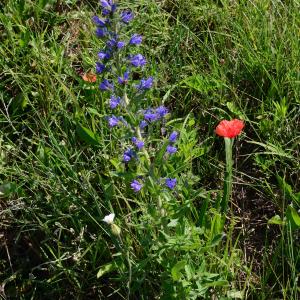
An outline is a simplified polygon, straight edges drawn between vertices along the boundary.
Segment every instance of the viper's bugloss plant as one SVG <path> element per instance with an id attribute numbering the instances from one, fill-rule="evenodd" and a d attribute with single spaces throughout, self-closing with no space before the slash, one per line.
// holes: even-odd
<path id="1" fill-rule="evenodd" d="M 115 169 L 108 172 L 111 176 L 111 185 L 116 187 L 124 199 L 133 199 L 138 212 L 133 229 L 116 231 L 111 214 L 104 218 L 104 222 L 110 224 L 113 236 L 118 236 L 118 245 L 128 266 L 128 300 L 131 292 L 131 275 L 132 266 L 129 257 L 133 256 L 136 264 L 135 273 L 144 277 L 147 272 L 152 273 L 147 267 L 150 261 L 158 263 L 166 271 L 165 280 L 171 280 L 168 284 L 177 293 L 178 288 L 182 290 L 181 299 L 191 298 L 193 294 L 203 296 L 208 290 L 209 285 L 198 290 L 198 282 L 189 283 L 188 288 L 184 288 L 184 283 L 179 280 L 181 273 L 176 268 L 188 267 L 197 268 L 198 251 L 202 246 L 209 248 L 220 243 L 223 236 L 224 217 L 216 210 L 208 211 L 210 197 L 208 192 L 193 187 L 199 180 L 193 174 L 192 161 L 206 152 L 197 145 L 197 131 L 194 127 L 195 122 L 187 117 L 182 124 L 177 120 L 172 120 L 169 109 L 154 97 L 156 80 L 148 70 L 149 61 L 143 51 L 142 42 L 144 38 L 139 32 L 126 34 L 134 15 L 130 9 L 120 10 L 115 1 L 110 1 L 100 1 L 102 12 L 101 16 L 94 16 L 93 21 L 97 28 L 95 33 L 102 46 L 97 53 L 96 71 L 101 98 L 106 102 L 105 118 L 113 145 L 110 161 Z M 139 254 L 145 254 L 140 263 L 138 254 L 131 254 L 132 248 L 125 234 L 134 230 L 141 233 Z M 110 203 L 109 212 L 117 208 L 114 203 Z M 200 213 L 194 201 L 200 201 Z M 196 278 L 197 271 L 188 271 Z M 177 266 L 177 258 L 184 262 Z M 172 280 L 177 281 L 177 285 Z"/>
<path id="2" fill-rule="evenodd" d="M 133 178 L 130 185 L 134 192 L 140 192 L 145 185 L 140 182 L 140 180 L 160 185 L 160 178 L 169 174 L 161 174 L 161 170 L 153 171 L 153 165 L 154 157 L 158 153 L 165 143 L 152 143 L 149 133 L 154 131 L 159 132 L 159 127 L 163 127 L 166 133 L 166 124 L 169 113 L 168 109 L 164 105 L 160 105 L 156 107 L 151 107 L 151 99 L 147 97 L 147 92 L 154 86 L 155 80 L 153 76 L 146 77 L 142 76 L 142 72 L 146 71 L 147 61 L 146 57 L 142 54 L 140 46 L 144 37 L 138 33 L 134 33 L 128 38 L 126 34 L 126 28 L 133 19 L 134 15 L 132 11 L 128 10 L 120 11 L 114 1 L 100 1 L 102 8 L 102 15 L 92 17 L 96 27 L 96 36 L 101 39 L 104 46 L 98 53 L 98 61 L 95 68 L 100 77 L 99 89 L 107 100 L 107 107 L 111 110 L 111 114 L 107 116 L 108 126 L 113 130 L 120 130 L 120 137 L 119 150 L 123 153 L 122 158 L 124 165 L 128 167 L 129 162 L 135 164 L 136 170 L 139 170 L 140 179 Z M 171 131 L 169 138 L 169 142 L 164 151 L 169 155 L 174 155 L 177 151 L 175 144 L 180 134 L 176 131 Z M 166 178 L 166 186 L 173 190 L 177 182 L 176 178 L 172 179 Z M 138 71 L 141 78 L 136 80 L 132 74 Z M 167 138 L 166 134 L 161 136 L 166 142 Z M 135 167 L 131 163 L 131 170 Z M 164 159 L 169 158 L 164 155 Z M 152 180 L 148 180 L 150 176 Z"/>

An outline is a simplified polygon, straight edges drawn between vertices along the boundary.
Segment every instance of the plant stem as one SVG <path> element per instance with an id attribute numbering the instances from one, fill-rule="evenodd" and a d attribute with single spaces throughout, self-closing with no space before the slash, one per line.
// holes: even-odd
<path id="1" fill-rule="evenodd" d="M 226 212 L 228 207 L 228 204 L 230 200 L 232 192 L 232 170 L 233 166 L 232 153 L 232 148 L 234 139 L 224 137 L 225 144 L 226 162 L 226 169 L 224 181 L 224 185 L 223 192 L 224 190 L 223 197 L 221 203 L 221 210 L 222 212 Z"/>

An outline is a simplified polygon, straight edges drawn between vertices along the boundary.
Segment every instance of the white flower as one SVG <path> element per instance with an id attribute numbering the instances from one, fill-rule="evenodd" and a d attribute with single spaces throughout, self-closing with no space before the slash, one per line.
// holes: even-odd
<path id="1" fill-rule="evenodd" d="M 108 224 L 113 224 L 114 218 L 115 218 L 115 214 L 113 213 L 110 214 L 104 217 L 103 221 L 107 223 Z"/>

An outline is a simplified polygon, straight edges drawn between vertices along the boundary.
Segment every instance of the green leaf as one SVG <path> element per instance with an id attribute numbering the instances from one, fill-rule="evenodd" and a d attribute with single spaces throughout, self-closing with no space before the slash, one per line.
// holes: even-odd
<path id="1" fill-rule="evenodd" d="M 226 280 L 217 280 L 219 281 L 215 281 L 207 283 L 204 284 L 205 287 L 210 287 L 225 286 L 229 286 L 229 282 Z"/>
<path id="2" fill-rule="evenodd" d="M 85 127 L 78 123 L 76 129 L 76 131 L 80 139 L 87 143 L 91 145 L 99 145 L 98 139 L 97 138 L 95 134 L 89 129 Z"/>
<path id="3" fill-rule="evenodd" d="M 178 281 L 182 275 L 181 270 L 183 270 L 185 267 L 187 263 L 185 260 L 183 260 L 178 262 L 173 266 L 173 267 L 171 271 L 171 274 L 174 281 Z"/>
<path id="4" fill-rule="evenodd" d="M 281 219 L 282 218 L 278 215 L 273 216 L 271 219 L 268 220 L 268 224 L 281 225 L 285 225 L 285 221 Z"/>
<path id="5" fill-rule="evenodd" d="M 89 107 L 86 109 L 90 114 L 100 116 L 98 117 L 102 117 L 105 115 L 100 114 L 97 110 L 91 107 Z"/>
<path id="6" fill-rule="evenodd" d="M 230 112 L 234 113 L 236 115 L 241 119 L 244 119 L 245 118 L 243 112 L 242 112 L 238 109 L 234 103 L 235 102 L 226 102 L 226 105 Z"/>
<path id="7" fill-rule="evenodd" d="M 169 223 L 168 222 L 167 227 L 176 227 L 178 223 L 178 219 L 171 219 Z"/>
<path id="8" fill-rule="evenodd" d="M 244 293 L 241 291 L 231 290 L 233 291 L 228 291 L 227 293 L 227 297 L 234 299 L 244 299 Z"/>
<path id="9" fill-rule="evenodd" d="M 285 196 L 289 198 L 288 199 L 293 201 L 299 204 L 300 204 L 299 197 L 298 195 L 293 193 L 292 187 L 287 183 L 286 182 L 283 178 L 278 175 L 276 177 L 280 187 Z"/>
<path id="10" fill-rule="evenodd" d="M 209 77 L 205 77 L 201 75 L 197 74 L 199 75 L 193 75 L 189 77 L 186 78 L 183 82 L 187 87 L 191 88 L 200 92 L 206 94 L 211 91 L 213 91 L 224 86 L 224 84 L 220 81 L 214 78 Z"/>
<path id="11" fill-rule="evenodd" d="M 107 273 L 109 273 L 117 269 L 117 264 L 114 262 L 106 264 L 102 266 L 101 266 L 97 274 L 97 278 L 99 278 L 106 274 Z"/>
<path id="12" fill-rule="evenodd" d="M 16 112 L 18 110 L 24 110 L 28 104 L 28 99 L 26 94 L 26 97 L 23 93 L 19 93 L 13 100 L 11 105 L 12 107 L 13 112 Z"/>
<path id="13" fill-rule="evenodd" d="M 287 213 L 286 213 L 288 221 L 289 221 L 292 229 L 295 229 L 300 228 L 300 217 L 297 211 L 294 207 L 290 206 L 288 206 Z"/>
<path id="14" fill-rule="evenodd" d="M 6 197 L 15 192 L 16 192 L 17 188 L 17 186 L 15 182 L 6 182 L 8 183 L 4 183 L 0 185 L 0 198 L 2 197 Z"/>
<path id="15" fill-rule="evenodd" d="M 213 247 L 217 246 L 222 240 L 222 239 L 224 236 L 224 234 L 222 233 L 220 234 L 218 234 L 214 236 L 210 243 L 210 246 Z"/>

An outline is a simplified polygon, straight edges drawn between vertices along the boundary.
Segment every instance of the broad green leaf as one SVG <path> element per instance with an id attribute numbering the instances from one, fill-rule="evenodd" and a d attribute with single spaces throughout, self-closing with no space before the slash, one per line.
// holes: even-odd
<path id="1" fill-rule="evenodd" d="M 178 281 L 182 275 L 181 271 L 184 269 L 187 263 L 185 260 L 184 260 L 177 262 L 173 267 L 171 271 L 171 274 L 174 281 Z"/>
<path id="2" fill-rule="evenodd" d="M 268 224 L 283 225 L 285 224 L 285 221 L 281 219 L 282 218 L 278 215 L 273 216 L 271 219 L 268 220 Z"/>
<path id="3" fill-rule="evenodd" d="M 292 229 L 295 229 L 300 228 L 300 217 L 297 211 L 294 207 L 290 206 L 289 206 L 287 210 L 287 218 L 291 225 Z"/>
<path id="4" fill-rule="evenodd" d="M 97 138 L 95 134 L 89 129 L 85 127 L 78 123 L 76 129 L 76 131 L 80 139 L 87 143 L 91 145 L 99 145 L 98 139 Z"/>

